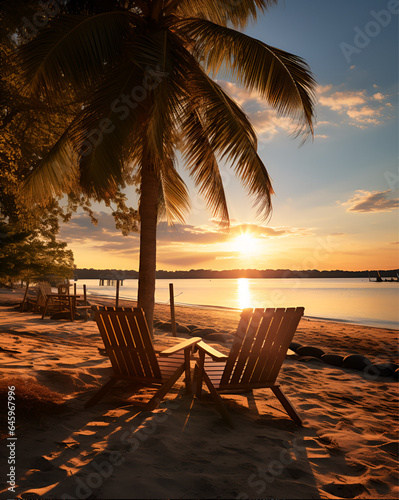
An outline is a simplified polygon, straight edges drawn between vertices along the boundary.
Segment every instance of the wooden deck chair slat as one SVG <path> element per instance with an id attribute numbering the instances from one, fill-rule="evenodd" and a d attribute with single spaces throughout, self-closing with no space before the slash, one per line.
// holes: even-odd
<path id="1" fill-rule="evenodd" d="M 150 366 L 154 377 L 161 377 L 161 373 L 159 367 L 153 344 L 151 338 L 144 312 L 141 314 L 137 314 L 135 318 L 138 329 L 137 333 L 140 340 L 141 344 L 145 349 L 146 357 L 141 360 L 147 368 L 147 361 L 149 368 Z"/>
<path id="2" fill-rule="evenodd" d="M 131 317 L 129 314 L 126 318 L 137 346 L 140 347 L 140 361 L 147 376 L 151 376 L 161 378 L 161 375 L 156 357 L 153 345 L 151 341 L 150 336 L 146 322 L 143 322 L 144 315 Z M 150 341 L 146 343 L 145 338 Z"/>
<path id="3" fill-rule="evenodd" d="M 265 350 L 265 355 L 264 357 L 265 361 L 262 372 L 259 376 L 259 382 L 274 382 L 279 372 L 284 359 L 292 337 L 290 337 L 290 327 L 295 310 L 291 308 L 286 310 L 283 318 L 278 326 L 278 329 L 275 333 L 273 343 L 268 340 Z M 288 344 L 284 350 L 285 341 L 290 338 Z M 270 346 L 268 350 L 267 346 Z"/>
<path id="4" fill-rule="evenodd" d="M 235 338 L 238 339 L 242 340 L 244 337 L 247 331 L 249 323 L 253 315 L 254 310 L 251 308 L 247 308 L 242 310 L 242 312 L 240 316 L 240 320 L 235 334 Z"/>
<path id="5" fill-rule="evenodd" d="M 276 355 L 275 362 L 270 370 L 265 369 L 261 376 L 261 380 L 266 380 L 270 382 L 274 382 L 278 375 L 290 344 L 291 343 L 300 320 L 303 315 L 304 309 L 302 308 L 297 308 L 301 310 L 289 309 L 286 315 L 281 323 L 279 333 L 279 349 Z"/>
<path id="6" fill-rule="evenodd" d="M 131 316 L 126 310 L 121 312 L 115 312 L 115 314 L 119 319 L 121 326 L 123 335 L 126 340 L 127 344 L 135 347 L 135 353 L 133 357 L 133 361 L 137 375 L 150 377 L 153 376 L 153 372 L 150 367 L 145 353 L 143 343 L 142 343 L 138 325 L 136 320 L 136 316 Z"/>
<path id="7" fill-rule="evenodd" d="M 248 308 L 243 310 L 240 319 L 235 336 L 235 338 L 229 354 L 228 358 L 226 362 L 226 366 L 221 383 L 227 383 L 236 364 L 237 358 L 241 349 L 243 339 L 244 339 L 247 333 L 248 327 L 251 320 L 253 316 L 253 309 Z"/>
<path id="8" fill-rule="evenodd" d="M 248 360 L 247 364 L 240 380 L 243 384 L 253 380 L 253 373 L 256 367 L 262 364 L 262 347 L 264 343 L 269 330 L 270 325 L 272 321 L 273 317 L 269 310 L 266 310 L 262 315 L 261 321 L 258 328 L 257 333 L 252 346 L 251 355 Z"/>
<path id="9" fill-rule="evenodd" d="M 129 349 L 121 349 L 121 354 L 124 359 L 128 375 L 144 376 L 145 374 L 140 361 L 140 356 L 137 351 L 137 347 L 134 342 L 133 337 L 127 324 L 125 314 L 121 314 L 111 310 L 108 314 L 102 314 L 107 317 L 112 327 L 120 349 L 125 347 Z"/>
<path id="10" fill-rule="evenodd" d="M 121 327 L 115 317 L 111 314 L 105 316 L 105 322 L 108 322 L 108 332 L 111 337 L 112 334 L 114 348 L 119 354 L 123 361 L 124 370 L 124 374 L 128 376 L 135 374 L 135 370 L 131 355 L 128 351 L 120 348 L 126 347 L 125 341 L 121 332 Z"/>
<path id="11" fill-rule="evenodd" d="M 128 374 L 128 368 L 126 365 L 125 360 L 123 354 L 119 351 L 113 349 L 118 346 L 117 340 L 113 328 L 112 324 L 109 319 L 110 316 L 104 315 L 99 312 L 96 317 L 96 321 L 106 349 L 109 353 L 110 360 L 115 372 L 115 375 L 119 376 Z"/>
<path id="12" fill-rule="evenodd" d="M 243 372 L 244 367 L 247 362 L 255 336 L 262 318 L 263 313 L 263 309 L 255 309 L 248 326 L 245 337 L 243 340 L 240 351 L 233 370 L 229 383 L 235 383 L 239 382 Z M 224 379 L 221 383 L 225 383 Z"/>
<path id="13" fill-rule="evenodd" d="M 274 363 L 274 348 L 281 324 L 284 313 L 285 315 L 285 310 L 280 308 L 281 309 L 266 309 L 265 316 L 270 316 L 269 324 L 264 336 L 262 345 L 260 349 L 258 362 L 253 372 L 250 380 L 254 383 L 265 379 L 261 377 L 264 372 L 265 366 L 269 363 Z"/>
<path id="14" fill-rule="evenodd" d="M 108 314 L 100 313 L 104 317 L 105 321 L 108 321 L 109 333 L 113 335 L 114 345 L 114 349 L 120 353 L 120 355 L 123 359 L 124 364 L 126 368 L 125 375 L 138 375 L 133 358 L 136 353 L 132 353 L 125 349 L 127 345 L 123 331 L 123 327 L 118 320 L 113 311 Z M 132 348 L 134 346 L 131 344 Z"/>

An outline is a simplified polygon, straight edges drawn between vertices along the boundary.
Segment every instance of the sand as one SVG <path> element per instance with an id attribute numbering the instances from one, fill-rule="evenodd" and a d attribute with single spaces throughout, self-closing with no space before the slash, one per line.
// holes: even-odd
<path id="1" fill-rule="evenodd" d="M 15 492 L 7 491 L 10 466 L 3 460 L 0 498 L 100 498 L 398 498 L 398 383 L 391 377 L 366 376 L 357 370 L 338 368 L 315 361 L 303 362 L 295 358 L 286 358 L 279 379 L 282 386 L 304 421 L 303 427 L 297 427 L 288 417 L 270 391 L 264 389 L 256 391 L 254 399 L 241 395 L 224 397 L 236 429 L 230 429 L 222 420 L 209 395 L 200 400 L 184 394 L 182 378 L 156 410 L 144 413 L 130 402 L 123 388 L 115 390 L 95 406 L 84 410 L 84 404 L 111 372 L 109 361 L 98 350 L 102 345 L 95 321 L 41 320 L 38 314 L 18 312 L 11 304 L 18 301 L 18 293 L 0 293 L 0 366 L 2 385 L 14 385 L 16 395 L 16 441 L 8 440 L 4 388 L 1 400 L 1 456 L 9 458 L 11 451 L 10 442 L 15 443 Z M 303 318 L 294 340 L 304 345 L 318 346 L 328 353 L 365 355 L 374 362 L 398 362 L 398 331 L 342 323 L 313 321 Z M 176 318 L 179 324 L 213 328 L 225 336 L 226 342 L 211 342 L 213 346 L 224 352 L 230 351 L 229 335 L 238 324 L 239 313 L 234 311 L 176 307 Z M 156 329 L 155 340 L 157 347 L 169 346 L 174 340 L 169 333 Z M 158 305 L 155 316 L 159 320 L 168 321 L 169 307 Z M 56 393 L 42 394 L 47 388 Z"/>

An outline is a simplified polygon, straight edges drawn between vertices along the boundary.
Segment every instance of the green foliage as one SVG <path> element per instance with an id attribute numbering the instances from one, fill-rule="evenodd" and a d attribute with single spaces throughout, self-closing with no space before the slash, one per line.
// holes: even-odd
<path id="1" fill-rule="evenodd" d="M 35 197 L 29 200 L 23 195 L 22 188 L 24 181 L 38 162 L 50 152 L 52 147 L 62 136 L 65 127 L 72 123 L 79 106 L 78 92 L 68 92 L 64 100 L 51 108 L 26 95 L 23 89 L 21 80 L 18 75 L 13 44 L 21 42 L 26 34 L 22 26 L 37 14 L 39 6 L 38 2 L 11 2 L 6 0 L 1 3 L 0 19 L 1 23 L 0 38 L 1 71 L 0 86 L 0 283 L 10 284 L 18 280 L 31 280 L 43 274 L 51 273 L 71 278 L 74 267 L 72 251 L 67 249 L 66 244 L 56 239 L 60 228 L 60 221 L 67 222 L 75 211 L 82 209 L 87 212 L 93 223 L 97 223 L 89 197 L 83 194 L 77 182 L 71 182 L 69 192 L 61 200 L 53 196 L 49 196 L 42 200 Z M 125 234 L 137 229 L 137 212 L 128 206 L 126 196 L 117 188 L 114 195 L 106 200 L 108 205 L 112 208 L 117 227 Z"/>
<path id="2" fill-rule="evenodd" d="M 66 248 L 66 243 L 57 241 L 56 239 L 50 232 L 45 236 L 38 230 L 30 232 L 21 232 L 17 230 L 15 225 L 7 223 L 4 219 L 0 221 L 0 282 L 4 284 L 11 285 L 17 281 L 34 281 L 40 279 L 41 276 L 47 274 L 54 274 L 58 276 L 71 278 L 73 274 L 74 264 L 72 251 Z"/>

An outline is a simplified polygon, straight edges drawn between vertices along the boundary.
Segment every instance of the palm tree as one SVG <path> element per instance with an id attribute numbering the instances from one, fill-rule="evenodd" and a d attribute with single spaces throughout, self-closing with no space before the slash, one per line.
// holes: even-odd
<path id="1" fill-rule="evenodd" d="M 298 123 L 297 133 L 306 136 L 313 133 L 314 90 L 315 82 L 306 63 L 300 58 L 250 37 L 239 30 L 278 0 L 274 0 L 109 0 L 101 2 L 101 9 L 94 10 L 90 1 L 83 2 L 87 13 L 72 14 L 64 11 L 20 49 L 20 62 L 25 81 L 25 90 L 52 107 L 73 98 L 82 100 L 81 108 L 49 153 L 31 172 L 26 188 L 37 199 L 67 192 L 76 181 L 86 193 L 98 199 L 106 199 L 123 183 L 126 175 L 134 175 L 139 182 L 140 252 L 138 305 L 144 309 L 150 326 L 153 318 L 156 260 L 156 227 L 161 215 L 171 221 L 183 221 L 189 209 L 189 197 L 186 186 L 177 169 L 176 152 L 181 152 L 185 169 L 189 172 L 212 213 L 223 224 L 228 224 L 229 214 L 218 164 L 221 160 L 230 164 L 255 202 L 260 214 L 266 217 L 270 213 L 272 188 L 268 173 L 257 152 L 257 136 L 244 112 L 209 75 L 217 76 L 223 70 L 230 79 L 259 94 L 281 114 L 290 116 Z"/>

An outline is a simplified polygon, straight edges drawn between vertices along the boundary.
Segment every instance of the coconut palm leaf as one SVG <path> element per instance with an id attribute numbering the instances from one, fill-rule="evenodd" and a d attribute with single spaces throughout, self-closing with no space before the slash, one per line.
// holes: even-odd
<path id="1" fill-rule="evenodd" d="M 183 68 L 180 62 L 180 58 L 184 55 L 185 49 L 181 46 L 181 42 L 169 30 L 161 30 L 157 35 L 158 45 L 158 60 L 153 59 L 155 66 L 159 70 L 153 71 L 153 80 L 148 91 L 150 95 L 151 108 L 149 112 L 147 132 L 147 136 L 148 146 L 161 161 L 166 150 L 172 144 L 174 149 L 176 145 L 176 124 L 178 117 L 181 113 L 181 98 L 184 92 L 184 88 L 186 76 L 182 71 Z M 145 75 L 145 81 L 147 81 L 147 75 Z M 150 67 L 147 63 L 146 68 Z"/>
<path id="2" fill-rule="evenodd" d="M 115 11 L 93 16 L 80 16 L 66 15 L 54 20 L 50 27 L 41 31 L 31 42 L 22 46 L 19 52 L 19 61 L 26 80 L 25 89 L 37 94 L 43 92 L 49 101 L 60 98 L 66 89 L 77 88 L 93 85 L 105 72 L 110 70 L 120 56 L 124 41 L 128 34 L 133 19 L 128 13 Z"/>
<path id="3" fill-rule="evenodd" d="M 162 215 L 162 208 L 169 223 L 173 224 L 176 221 L 184 223 L 190 208 L 189 197 L 186 184 L 176 170 L 174 158 L 173 156 L 166 159 L 164 155 L 163 161 L 160 163 L 159 168 L 161 188 L 160 197 L 160 215 Z"/>
<path id="4" fill-rule="evenodd" d="M 82 112 L 81 118 L 75 123 L 71 131 L 71 136 L 75 149 L 80 153 L 80 182 L 86 193 L 101 197 L 107 197 L 114 192 L 118 184 L 123 185 L 123 173 L 128 158 L 135 158 L 138 162 L 142 151 L 133 149 L 129 139 L 138 133 L 140 121 L 140 102 L 134 101 L 132 94 L 132 90 L 142 83 L 143 77 L 142 70 L 129 61 L 124 61 L 118 68 L 118 80 L 110 74 L 101 86 L 94 92 L 91 102 Z"/>
<path id="5" fill-rule="evenodd" d="M 64 133 L 43 159 L 35 167 L 24 181 L 22 194 L 29 199 L 41 202 L 45 201 L 54 197 L 60 197 L 62 193 L 69 192 L 71 188 L 78 180 L 78 171 L 77 167 L 78 157 L 71 143 L 69 136 L 69 128 Z"/>
<path id="6" fill-rule="evenodd" d="M 268 45 L 239 32 L 226 27 L 222 27 L 206 20 L 191 19 L 181 21 L 180 26 L 186 31 L 187 35 L 196 40 L 196 50 L 203 55 L 205 67 L 214 73 L 218 72 L 223 64 L 226 72 L 249 90 L 257 90 L 266 101 L 281 114 L 291 116 L 299 122 L 297 133 L 313 134 L 314 104 L 314 95 L 315 81 L 306 63 L 299 57 Z"/>
<path id="7" fill-rule="evenodd" d="M 175 13 L 180 17 L 197 17 L 201 19 L 207 19 L 220 25 L 225 26 L 229 23 L 236 28 L 241 28 L 245 27 L 249 20 L 256 20 L 258 11 L 265 11 L 267 8 L 276 4 L 278 0 L 176 0 L 172 0 L 165 8 L 166 12 L 170 14 Z"/>
<path id="8" fill-rule="evenodd" d="M 181 122 L 182 134 L 182 144 L 181 149 L 183 154 L 183 158 L 190 173 L 193 177 L 196 185 L 199 189 L 200 194 L 204 195 L 208 207 L 212 212 L 215 219 L 219 220 L 221 225 L 228 225 L 229 219 L 229 215 L 226 197 L 220 172 L 213 150 L 209 142 L 207 134 L 202 124 L 200 114 L 188 99 L 186 104 L 187 108 L 185 115 Z"/>
<path id="9" fill-rule="evenodd" d="M 223 90 L 204 73 L 196 72 L 191 79 L 197 90 L 196 95 L 200 96 L 202 103 L 201 109 L 205 110 L 202 116 L 204 127 L 207 132 L 209 142 L 216 155 L 225 161 L 233 165 L 234 169 L 251 196 L 255 196 L 255 204 L 258 208 L 259 214 L 266 218 L 269 214 L 271 209 L 271 195 L 273 191 L 270 179 L 263 163 L 257 153 L 257 145 L 255 132 L 245 114 L 238 106 Z"/>

